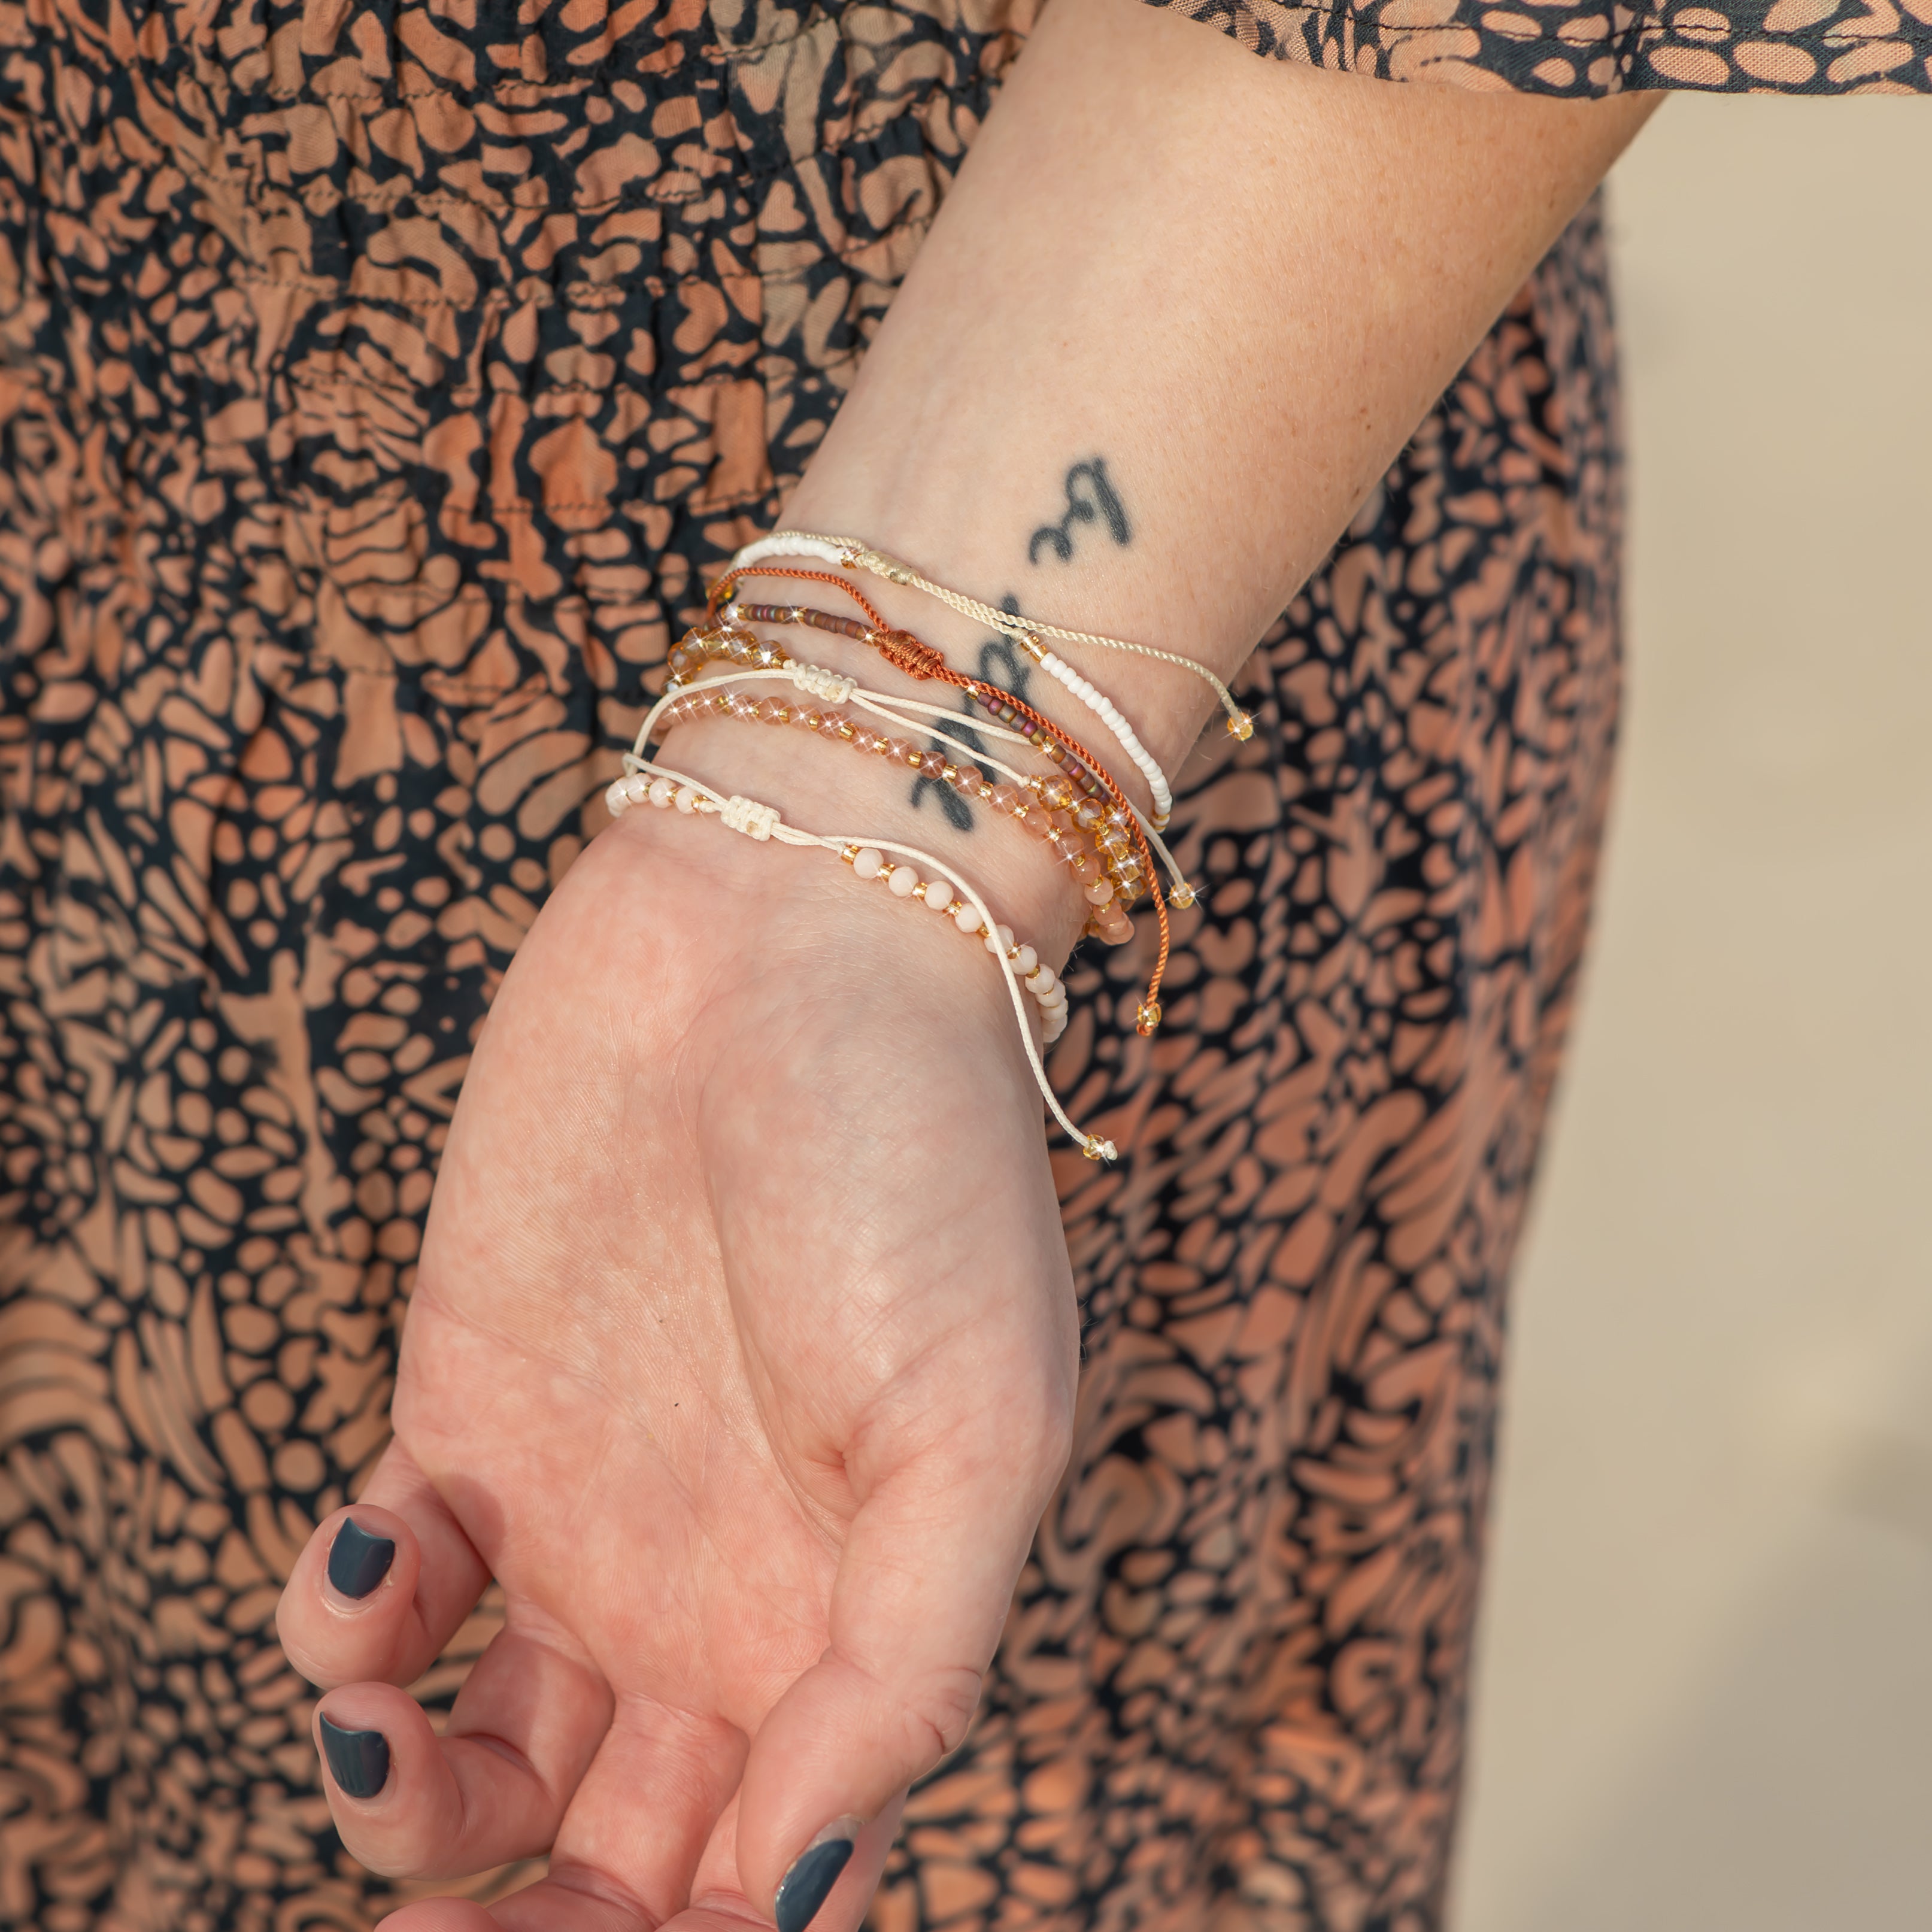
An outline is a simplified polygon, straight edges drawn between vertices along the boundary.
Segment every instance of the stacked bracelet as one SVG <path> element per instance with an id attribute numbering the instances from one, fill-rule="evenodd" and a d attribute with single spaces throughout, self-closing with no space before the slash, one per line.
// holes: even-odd
<path id="1" fill-rule="evenodd" d="M 1158 945 L 1146 997 L 1136 1012 L 1137 1030 L 1149 1034 L 1158 1028 L 1162 1015 L 1158 995 L 1169 953 L 1171 934 L 1166 906 L 1159 884 L 1148 836 L 1166 821 L 1157 811 L 1150 826 L 1143 822 L 1117 782 L 1090 752 L 1017 697 L 951 668 L 938 652 L 908 632 L 874 628 L 858 633 L 866 644 L 915 679 L 938 680 L 961 689 L 1004 717 L 1019 721 L 1059 741 L 1094 776 L 1113 804 L 1132 819 L 1129 838 L 1138 847 L 1138 863 L 1152 896 L 1158 929 Z M 707 602 L 714 616 L 734 596 L 736 582 L 745 574 L 771 574 L 832 583 L 859 604 L 877 626 L 884 620 L 856 587 L 819 572 L 790 566 L 736 565 L 712 586 Z M 674 653 L 674 663 L 680 682 L 689 676 Z M 730 635 L 732 626 L 715 627 L 721 637 Z M 735 657 L 746 646 L 728 646 Z M 711 649 L 721 654 L 726 647 L 713 644 Z M 794 621 L 788 610 L 784 621 Z"/>
<path id="2" fill-rule="evenodd" d="M 1088 931 L 1118 944 L 1132 936 L 1126 910 L 1142 896 L 1151 896 L 1160 938 L 1136 1030 L 1150 1034 L 1160 1024 L 1160 988 L 1169 954 L 1168 904 L 1191 904 L 1194 896 L 1160 836 L 1173 806 L 1168 781 L 1113 700 L 1046 645 L 1046 638 L 1140 655 L 1185 668 L 1214 686 L 1238 738 L 1252 735 L 1252 723 L 1207 668 L 1173 652 L 1027 619 L 936 584 L 908 566 L 854 541 L 790 532 L 746 547 L 706 595 L 707 618 L 672 648 L 668 688 L 644 718 L 626 773 L 606 794 L 614 816 L 638 803 L 717 818 L 728 828 L 759 840 L 826 850 L 862 880 L 950 918 L 958 930 L 984 943 L 1006 982 L 1030 1066 L 1051 1113 L 1091 1160 L 1114 1159 L 1114 1145 L 1076 1128 L 1053 1094 L 1040 1053 L 1067 1025 L 1066 990 L 1052 968 L 1004 926 L 950 865 L 886 839 L 808 832 L 784 824 L 776 809 L 740 795 L 728 796 L 652 762 L 645 751 L 655 730 L 710 716 L 794 725 L 878 755 L 980 802 L 1039 836 L 1081 886 L 1088 910 Z M 1018 695 L 957 670 L 915 634 L 891 626 L 852 580 L 861 572 L 920 590 L 1007 638 L 1097 717 L 1148 785 L 1154 809 L 1144 816 L 1104 764 Z M 914 680 L 948 686 L 991 721 L 980 724 L 971 711 L 860 688 L 857 679 L 796 660 L 782 644 L 748 628 L 754 624 L 814 629 L 860 642 Z M 741 602 L 740 584 L 754 574 L 828 584 L 854 602 L 863 620 L 791 604 Z M 800 696 L 755 696 L 736 686 L 768 680 L 790 684 Z M 1023 769 L 1028 754 L 1047 760 L 1054 770 Z M 710 664 L 724 675 L 693 688 Z M 1160 867 L 1173 881 L 1163 893 Z"/>

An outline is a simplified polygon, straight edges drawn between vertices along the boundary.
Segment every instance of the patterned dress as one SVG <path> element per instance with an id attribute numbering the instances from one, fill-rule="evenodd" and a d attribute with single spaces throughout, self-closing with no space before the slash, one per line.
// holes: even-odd
<path id="1" fill-rule="evenodd" d="M 350 1861 L 330 1828 L 308 1732 L 314 1697 L 274 1640 L 278 1588 L 317 1517 L 352 1495 L 384 1444 L 398 1331 L 446 1122 L 491 992 L 546 894 L 603 820 L 598 799 L 710 569 L 769 521 L 825 427 L 1028 25 L 1033 0 L 0 0 L 0 1924 L 48 1932 L 295 1932 L 362 1927 L 397 1894 Z M 1180 924 L 1166 1028 L 1150 1053 L 1081 1022 L 1058 1051 L 1058 1083 L 1129 1155 L 1117 1172 L 1058 1163 L 1089 1332 L 1081 1449 L 1028 1567 L 982 1714 L 964 1750 L 915 1794 L 874 1912 L 878 1932 L 1434 1928 L 1454 1812 L 1508 1270 L 1579 965 L 1617 716 L 1618 458 L 1604 241 L 1592 209 L 1537 271 L 1250 668 L 1257 735 L 1192 766 L 1175 831 L 1204 902 Z M 1750 0 L 1747 10 L 1192 0 L 1187 10 L 1264 53 L 1402 78 L 1433 73 L 1559 94 L 1655 86 L 1928 88 L 1927 1 Z M 487 1604 L 420 1694 L 446 1700 L 494 1627 Z M 1076 968 L 1076 994 L 1133 995 L 1126 948 Z"/>

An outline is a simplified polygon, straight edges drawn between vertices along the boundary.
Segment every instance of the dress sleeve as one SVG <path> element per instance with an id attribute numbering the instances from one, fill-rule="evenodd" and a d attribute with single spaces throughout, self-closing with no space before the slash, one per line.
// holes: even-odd
<path id="1" fill-rule="evenodd" d="M 1634 7 L 1616 0 L 1147 0 L 1214 26 L 1254 52 L 1273 57 L 1393 80 L 1444 81 L 1468 87 L 1586 98 L 1628 90 L 1684 89 L 1811 94 L 1932 92 L 1932 0 L 1732 0 L 1725 6 L 1646 0 Z"/>

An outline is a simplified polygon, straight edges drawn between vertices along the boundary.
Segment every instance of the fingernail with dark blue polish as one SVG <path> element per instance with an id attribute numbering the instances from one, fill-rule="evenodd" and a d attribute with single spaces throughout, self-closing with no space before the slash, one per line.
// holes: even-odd
<path id="1" fill-rule="evenodd" d="M 844 1821 L 828 1828 L 798 1858 L 781 1883 L 776 1900 L 776 1921 L 778 1932 L 804 1932 L 821 1907 L 853 1855 L 856 1822 Z"/>
<path id="2" fill-rule="evenodd" d="M 394 1558 L 396 1546 L 393 1540 L 365 1532 L 351 1517 L 344 1520 L 330 1549 L 327 1568 L 329 1581 L 338 1591 L 350 1598 L 358 1600 L 368 1595 L 378 1586 L 388 1571 Z"/>
<path id="3" fill-rule="evenodd" d="M 354 1730 L 337 1726 L 324 1715 L 319 1719 L 322 1744 L 332 1778 L 346 1795 L 360 1800 L 372 1798 L 382 1789 L 388 1776 L 391 1754 L 385 1736 L 377 1730 Z"/>

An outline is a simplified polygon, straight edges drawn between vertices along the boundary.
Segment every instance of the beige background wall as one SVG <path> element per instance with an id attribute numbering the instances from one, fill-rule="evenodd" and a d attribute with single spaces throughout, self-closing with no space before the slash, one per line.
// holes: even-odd
<path id="1" fill-rule="evenodd" d="M 1633 465 L 1631 681 L 1621 795 L 1585 1008 L 1520 1283 L 1457 1916 L 1460 1932 L 1917 1932 L 1932 1928 L 1932 100 L 1779 101 L 1688 98 L 1666 107 L 1614 178 Z"/>

